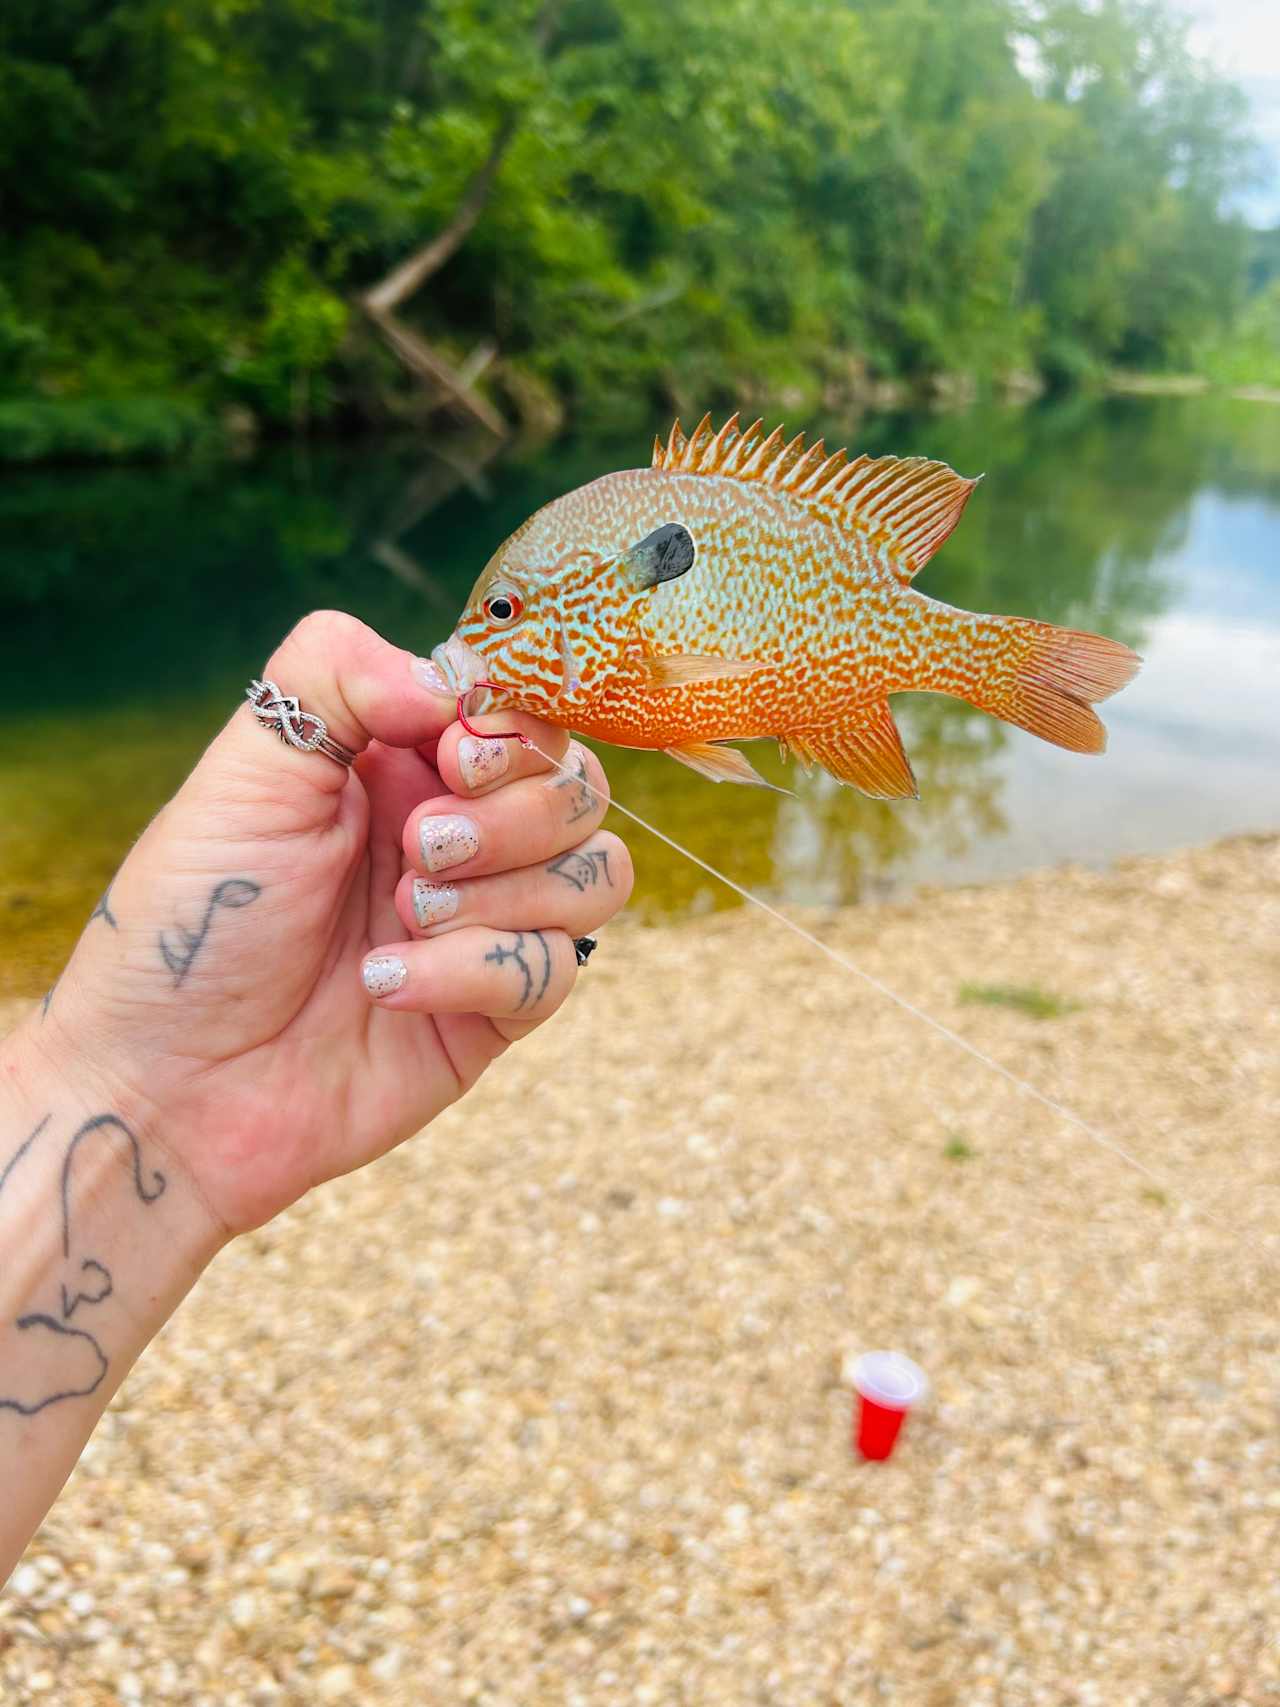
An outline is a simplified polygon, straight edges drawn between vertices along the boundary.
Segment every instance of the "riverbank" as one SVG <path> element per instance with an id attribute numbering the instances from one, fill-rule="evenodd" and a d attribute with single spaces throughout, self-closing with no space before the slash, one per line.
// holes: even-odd
<path id="1" fill-rule="evenodd" d="M 1280 1689 L 1277 1382 L 1280 838 L 1273 835 L 1089 873 L 1075 868 L 815 917 L 815 929 L 873 973 L 1129 1146 L 1162 1176 L 1157 1184 L 1098 1147 L 768 921 L 746 911 L 660 929 L 612 926 L 566 1013 L 419 1140 L 225 1252 L 127 1386 L 0 1608 L 0 1679 L 6 1699 L 84 1706 L 121 1702 L 440 1704 L 779 1704 L 1264 1703 Z M 888 1466 L 861 1466 L 848 1453 L 844 1359 L 866 1345 L 897 1345 L 926 1366 L 936 1391 Z"/>

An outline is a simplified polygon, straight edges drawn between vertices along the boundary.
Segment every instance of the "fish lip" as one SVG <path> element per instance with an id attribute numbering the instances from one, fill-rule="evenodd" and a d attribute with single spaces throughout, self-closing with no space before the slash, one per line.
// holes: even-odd
<path id="1" fill-rule="evenodd" d="M 455 634 L 446 641 L 436 646 L 431 652 L 431 660 L 441 672 L 453 692 L 460 695 L 465 693 L 485 676 L 485 664 L 483 659 Z"/>

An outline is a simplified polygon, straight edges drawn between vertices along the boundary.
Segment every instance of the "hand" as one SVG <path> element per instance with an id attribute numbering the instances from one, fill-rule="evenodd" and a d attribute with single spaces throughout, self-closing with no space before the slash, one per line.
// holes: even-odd
<path id="1" fill-rule="evenodd" d="M 337 612 L 306 617 L 273 656 L 264 673 L 327 723 L 330 736 L 360 753 L 352 774 L 328 758 L 285 747 L 241 707 L 178 793 L 143 834 L 98 907 L 46 1009 L 25 1028 L 30 1043 L 56 1066 L 70 1059 L 167 1152 L 228 1236 L 264 1222 L 317 1183 L 365 1164 L 416 1131 L 465 1091 L 506 1047 L 551 1016 L 572 989 L 577 970 L 572 938 L 599 926 L 627 900 L 631 865 L 622 841 L 599 830 L 604 804 L 512 740 L 474 743 L 453 720 L 453 702 L 420 684 L 412 656 Z M 478 727 L 523 728 L 560 760 L 571 748 L 563 732 L 529 718 L 501 712 Z M 607 786 L 596 758 L 575 745 L 570 763 L 599 790 Z"/>

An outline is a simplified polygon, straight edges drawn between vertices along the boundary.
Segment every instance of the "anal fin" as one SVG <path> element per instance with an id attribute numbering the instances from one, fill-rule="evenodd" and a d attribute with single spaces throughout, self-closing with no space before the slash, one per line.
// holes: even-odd
<path id="1" fill-rule="evenodd" d="M 715 782 L 729 781 L 772 789 L 777 792 L 789 793 L 764 779 L 743 753 L 734 747 L 716 743 L 692 742 L 682 746 L 663 749 L 668 755 Z"/>
<path id="2" fill-rule="evenodd" d="M 633 663 L 648 676 L 652 687 L 669 688 L 718 679 L 751 675 L 769 666 L 762 661 L 684 654 L 637 656 Z"/>
<path id="3" fill-rule="evenodd" d="M 862 710 L 847 725 L 787 732 L 784 738 L 790 749 L 803 761 L 821 765 L 837 779 L 876 799 L 918 798 L 918 788 L 887 700 Z"/>

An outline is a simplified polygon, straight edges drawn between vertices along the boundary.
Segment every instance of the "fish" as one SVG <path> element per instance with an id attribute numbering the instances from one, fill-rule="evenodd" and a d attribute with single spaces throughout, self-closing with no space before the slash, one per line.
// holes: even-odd
<path id="1" fill-rule="evenodd" d="M 689 435 L 677 419 L 665 441 L 655 438 L 651 466 L 609 473 L 546 504 L 496 550 L 474 586 L 452 635 L 432 651 L 432 660 L 459 696 L 483 687 L 488 698 L 468 700 L 472 710 L 517 708 L 604 743 L 663 751 L 709 779 L 770 786 L 735 743 L 775 738 L 783 753 L 877 799 L 919 798 L 917 785 L 890 707 L 890 695 L 909 691 L 948 694 L 1062 748 L 1091 755 L 1105 749 L 1105 728 L 1092 707 L 1128 684 L 1142 660 L 1120 641 L 1030 618 L 965 612 L 920 593 L 913 583 L 956 527 L 978 483 L 936 459 L 835 453 L 733 415 L 716 431 L 708 414 Z"/>

